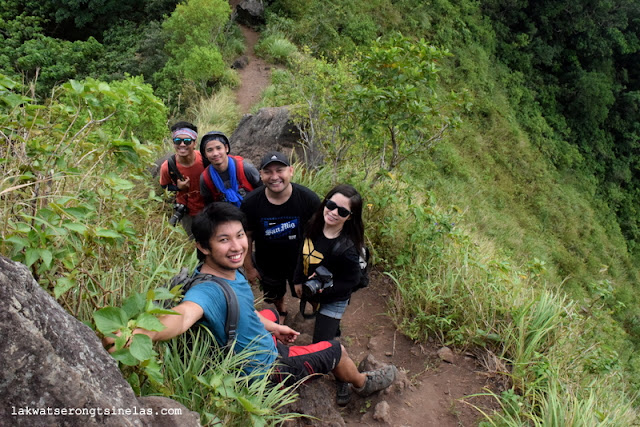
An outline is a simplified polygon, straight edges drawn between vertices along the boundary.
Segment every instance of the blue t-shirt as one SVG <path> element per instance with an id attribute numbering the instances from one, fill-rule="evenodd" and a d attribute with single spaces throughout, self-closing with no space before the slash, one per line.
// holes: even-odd
<path id="1" fill-rule="evenodd" d="M 245 370 L 247 374 L 257 368 L 266 371 L 272 366 L 277 356 L 277 350 L 272 336 L 265 328 L 255 311 L 253 293 L 247 281 L 240 273 L 236 272 L 236 277 L 233 281 L 226 280 L 235 292 L 238 300 L 239 308 L 239 315 L 237 328 L 235 350 L 238 353 L 248 348 L 257 353 L 251 356 L 253 360 Z M 225 296 L 219 285 L 213 282 L 203 282 L 188 290 L 183 301 L 190 301 L 199 305 L 204 311 L 203 318 L 199 321 L 212 332 L 219 344 L 224 345 L 227 341 L 227 336 L 225 332 L 225 326 L 227 314 L 227 305 Z"/>

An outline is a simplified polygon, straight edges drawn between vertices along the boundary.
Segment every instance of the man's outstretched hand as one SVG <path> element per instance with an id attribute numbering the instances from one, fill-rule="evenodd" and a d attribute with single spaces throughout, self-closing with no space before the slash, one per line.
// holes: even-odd
<path id="1" fill-rule="evenodd" d="M 277 325 L 277 327 L 273 334 L 278 340 L 286 344 L 289 344 L 294 342 L 300 333 L 296 331 L 285 325 Z"/>

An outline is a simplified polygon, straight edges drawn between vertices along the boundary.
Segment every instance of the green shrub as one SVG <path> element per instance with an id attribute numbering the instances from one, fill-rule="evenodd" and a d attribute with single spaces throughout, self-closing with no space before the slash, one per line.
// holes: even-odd
<path id="1" fill-rule="evenodd" d="M 269 380 L 269 373 L 261 377 L 254 373 L 247 376 L 242 372 L 243 367 L 254 355 L 247 350 L 238 354 L 220 349 L 213 335 L 205 327 L 200 327 L 172 340 L 165 348 L 163 369 L 169 395 L 191 409 L 200 413 L 202 425 L 246 426 L 251 425 L 276 425 L 301 416 L 300 414 L 281 412 L 282 408 L 296 399 L 295 387 L 284 387 L 274 386 Z"/>
<path id="2" fill-rule="evenodd" d="M 257 53 L 269 61 L 282 64 L 288 63 L 293 55 L 297 53 L 297 47 L 287 39 L 279 35 L 272 35 L 260 40 L 260 41 L 255 48 Z"/>

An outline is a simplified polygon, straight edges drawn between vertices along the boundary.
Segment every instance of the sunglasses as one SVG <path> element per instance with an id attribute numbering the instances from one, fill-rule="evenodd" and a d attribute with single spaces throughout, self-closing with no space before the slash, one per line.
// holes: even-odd
<path id="1" fill-rule="evenodd" d="M 339 216 L 343 217 L 344 218 L 348 217 L 352 212 L 345 208 L 337 205 L 334 201 L 328 199 L 325 203 L 326 208 L 330 211 L 334 211 L 337 207 Z"/>
<path id="2" fill-rule="evenodd" d="M 173 142 L 175 145 L 179 145 L 182 143 L 183 143 L 187 146 L 189 146 L 193 141 L 194 143 L 194 139 L 190 138 L 175 138 L 174 137 Z"/>

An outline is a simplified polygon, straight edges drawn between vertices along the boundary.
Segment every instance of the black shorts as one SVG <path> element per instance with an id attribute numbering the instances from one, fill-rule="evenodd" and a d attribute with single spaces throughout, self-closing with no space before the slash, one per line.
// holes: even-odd
<path id="1" fill-rule="evenodd" d="M 341 358 L 342 353 L 341 348 L 341 344 L 335 340 L 323 341 L 313 344 L 305 346 L 290 346 L 277 342 L 277 349 L 279 354 L 271 380 L 276 383 L 283 383 L 288 386 L 300 380 L 309 380 L 320 376 L 316 374 L 326 374 L 334 370 Z"/>
<path id="2" fill-rule="evenodd" d="M 274 336 L 278 353 L 273 373 L 270 379 L 275 383 L 283 383 L 288 386 L 302 379 L 312 379 L 319 376 L 313 374 L 326 374 L 334 370 L 341 358 L 342 354 L 341 344 L 337 340 L 323 341 L 305 346 L 288 346 L 277 341 Z M 265 309 L 260 312 L 264 317 L 279 324 L 279 315 L 275 310 Z"/>
<path id="3" fill-rule="evenodd" d="M 261 278 L 260 285 L 264 295 L 265 302 L 272 303 L 276 300 L 283 298 L 286 293 L 287 283 L 288 282 L 293 296 L 295 296 L 292 280 L 292 277 L 288 278 L 284 277 L 272 277 L 260 272 Z"/>

